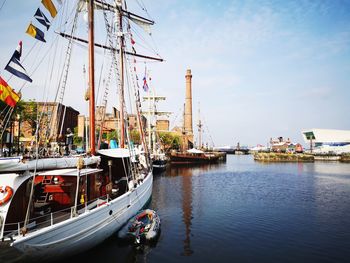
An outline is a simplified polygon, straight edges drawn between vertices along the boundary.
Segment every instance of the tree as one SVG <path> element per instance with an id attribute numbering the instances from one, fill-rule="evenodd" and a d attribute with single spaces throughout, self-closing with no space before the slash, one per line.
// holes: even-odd
<path id="1" fill-rule="evenodd" d="M 117 140 L 118 139 L 118 135 L 116 130 L 112 131 L 111 132 L 107 134 L 107 139 L 108 141 L 113 140 Z"/>
<path id="2" fill-rule="evenodd" d="M 78 146 L 82 146 L 83 144 L 83 138 L 78 136 L 78 127 L 75 127 L 74 130 L 74 135 L 73 140 L 74 144 Z"/>
<path id="3" fill-rule="evenodd" d="M 23 111 L 25 110 L 25 106 L 23 101 L 21 101 L 21 100 L 16 103 L 15 107 L 12 108 L 2 101 L 0 101 L 0 133 L 3 137 L 0 138 L 0 143 L 1 147 L 3 147 L 3 143 L 5 143 L 6 134 L 11 134 L 11 138 L 12 138 L 9 145 L 11 155 L 12 151 L 13 146 L 17 144 L 17 149 L 19 152 L 19 139 L 21 135 L 22 134 L 14 134 L 14 126 L 16 122 L 19 128 L 21 124 L 19 124 L 22 120 Z"/>
<path id="4" fill-rule="evenodd" d="M 179 149 L 180 143 L 180 137 L 177 135 L 170 132 L 159 132 L 159 137 L 161 142 L 163 146 L 165 151 L 167 152 L 173 149 Z"/>
<path id="5" fill-rule="evenodd" d="M 37 116 L 38 112 L 36 111 L 38 110 L 37 103 L 34 101 L 36 100 L 29 100 L 28 102 L 22 101 L 23 105 L 23 108 L 21 112 L 21 117 L 22 121 L 24 121 L 28 122 L 31 128 L 31 134 L 34 135 L 37 127 Z"/>
<path id="6" fill-rule="evenodd" d="M 132 131 L 131 129 L 130 136 L 130 140 L 135 144 L 141 144 L 140 135 L 139 131 L 138 131 L 134 129 Z"/>

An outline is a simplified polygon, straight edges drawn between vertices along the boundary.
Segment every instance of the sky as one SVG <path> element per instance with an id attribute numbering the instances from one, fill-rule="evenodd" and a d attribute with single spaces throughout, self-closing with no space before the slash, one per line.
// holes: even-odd
<path id="1" fill-rule="evenodd" d="M 183 105 L 185 98 L 185 76 L 187 68 L 192 70 L 192 86 L 194 131 L 197 132 L 198 109 L 204 126 L 204 141 L 217 146 L 238 144 L 252 146 L 259 144 L 266 145 L 271 138 L 282 136 L 296 142 L 303 142 L 301 130 L 313 128 L 338 129 L 350 129 L 349 113 L 350 105 L 350 0 L 324 0 L 320 1 L 302 0 L 294 1 L 188 0 L 133 0 L 128 3 L 130 11 L 143 15 L 139 5 L 147 7 L 147 14 L 156 22 L 152 29 L 152 37 L 150 42 L 155 50 L 165 61 L 161 63 L 147 63 L 147 69 L 152 77 L 151 87 L 155 89 L 156 94 L 166 96 L 166 102 L 159 102 L 158 109 L 174 113 L 170 116 L 171 126 L 181 125 Z M 10 78 L 10 74 L 3 70 L 19 40 L 23 40 L 27 52 L 36 42 L 23 32 L 39 4 L 39 0 L 22 1 L 13 0 L 5 2 L 0 12 L 0 32 L 3 37 L 0 43 L 0 73 L 15 89 L 23 86 L 23 82 Z M 35 44 L 32 58 L 22 62 L 34 72 L 32 85 L 25 84 L 22 90 L 25 99 L 49 96 L 50 91 L 44 87 L 54 86 L 52 77 L 47 72 L 49 67 L 42 63 L 36 70 L 36 63 L 42 57 L 48 60 L 47 65 L 51 63 L 43 51 L 55 37 L 53 33 L 44 44 Z M 86 82 L 82 69 L 87 63 L 86 50 L 76 46 L 73 51 L 80 55 L 73 63 L 69 77 L 68 85 L 73 88 L 73 93 L 66 95 L 64 103 L 75 108 L 84 114 L 87 108 L 83 100 L 78 100 L 78 91 L 74 89 Z M 144 63 L 139 63 L 138 68 L 140 73 L 144 70 Z M 53 24 L 54 30 L 63 25 L 58 23 Z M 55 64 L 63 64 L 62 59 Z M 0 8 L 4 1 L 0 0 Z"/>

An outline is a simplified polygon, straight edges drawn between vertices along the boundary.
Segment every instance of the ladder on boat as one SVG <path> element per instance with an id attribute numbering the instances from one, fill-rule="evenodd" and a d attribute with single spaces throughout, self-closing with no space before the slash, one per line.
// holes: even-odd
<path id="1" fill-rule="evenodd" d="M 49 193 L 47 192 L 45 192 L 45 186 L 48 185 L 52 184 L 53 178 L 53 176 L 44 176 L 41 183 L 41 189 L 40 194 L 37 199 L 37 203 L 47 203 L 49 199 Z"/>

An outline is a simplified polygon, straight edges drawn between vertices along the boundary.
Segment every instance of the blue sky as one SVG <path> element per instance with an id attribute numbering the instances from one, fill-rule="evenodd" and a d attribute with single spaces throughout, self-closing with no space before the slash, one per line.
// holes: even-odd
<path id="1" fill-rule="evenodd" d="M 187 67 L 193 71 L 193 100 L 194 122 L 197 122 L 198 102 L 205 125 L 205 139 L 211 144 L 211 137 L 215 145 L 233 145 L 239 142 L 244 145 L 266 144 L 270 137 L 288 137 L 295 141 L 302 141 L 301 130 L 311 128 L 350 129 L 350 122 L 347 117 L 350 107 L 350 1 L 333 0 L 313 1 L 237 1 L 162 0 L 138 0 L 144 3 L 150 15 L 156 22 L 151 33 L 159 53 L 166 61 L 162 63 L 147 63 L 152 76 L 152 84 L 157 94 L 167 96 L 167 102 L 159 105 L 161 109 L 172 111 L 171 122 L 175 119 L 180 123 L 185 93 L 185 74 Z M 0 13 L 1 20 L 0 32 L 3 38 L 0 44 L 0 53 L 1 69 L 5 66 L 19 40 L 23 39 L 27 49 L 35 42 L 23 33 L 40 1 L 12 1 L 6 2 Z M 24 97 L 41 96 L 43 83 L 34 83 L 23 89 Z M 84 102 L 78 103 L 75 97 L 68 95 L 64 102 L 76 108 L 83 113 L 85 109 Z M 73 86 L 84 80 L 80 69 L 71 75 Z M 136 1 L 130 1 L 129 8 L 139 13 L 140 9 Z M 77 60 L 75 68 L 81 68 L 87 59 Z M 1 74 L 8 80 L 9 74 L 1 70 Z M 16 81 L 11 78 L 10 83 L 15 89 Z M 44 67 L 36 72 L 35 76 L 42 74 Z"/>

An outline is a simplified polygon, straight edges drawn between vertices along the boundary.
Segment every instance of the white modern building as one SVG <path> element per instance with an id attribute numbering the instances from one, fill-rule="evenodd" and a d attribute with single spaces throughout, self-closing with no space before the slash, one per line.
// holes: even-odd
<path id="1" fill-rule="evenodd" d="M 345 130 L 323 129 L 312 129 L 308 130 L 303 130 L 302 133 L 305 142 L 310 145 L 310 149 L 314 153 L 323 153 L 325 154 L 330 153 L 339 154 L 346 153 L 350 153 L 350 130 Z"/>

